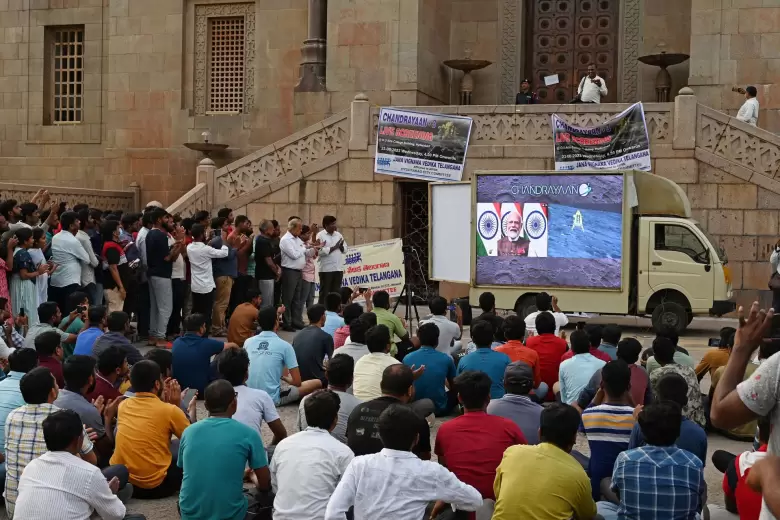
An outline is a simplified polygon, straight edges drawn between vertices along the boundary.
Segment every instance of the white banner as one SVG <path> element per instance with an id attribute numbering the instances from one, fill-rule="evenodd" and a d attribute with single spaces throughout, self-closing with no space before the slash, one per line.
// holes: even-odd
<path id="1" fill-rule="evenodd" d="M 401 238 L 385 241 L 371 243 L 349 247 L 344 256 L 344 273 L 342 286 L 354 289 L 365 288 L 375 291 L 383 290 L 388 292 L 391 297 L 400 295 L 405 279 L 402 243 Z M 318 262 L 315 262 L 315 296 L 319 296 Z"/>

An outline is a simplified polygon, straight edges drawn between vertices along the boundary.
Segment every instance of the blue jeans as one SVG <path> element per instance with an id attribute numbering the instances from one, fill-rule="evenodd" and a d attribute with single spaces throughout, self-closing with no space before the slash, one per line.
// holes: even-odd
<path id="1" fill-rule="evenodd" d="M 604 520 L 617 520 L 618 516 L 617 512 L 618 512 L 619 505 L 610 502 L 600 501 L 596 503 L 597 507 L 597 513 L 602 516 Z M 701 519 L 701 515 L 697 512 L 695 519 L 700 520 Z"/>

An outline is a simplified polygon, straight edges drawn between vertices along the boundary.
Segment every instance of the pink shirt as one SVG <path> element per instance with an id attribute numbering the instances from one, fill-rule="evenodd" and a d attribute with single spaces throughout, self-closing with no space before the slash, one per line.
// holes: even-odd
<path id="1" fill-rule="evenodd" d="M 306 258 L 306 263 L 302 270 L 302 277 L 304 281 L 309 282 L 315 282 L 315 260 L 318 255 L 317 254 Z"/>
<path id="2" fill-rule="evenodd" d="M 346 340 L 350 335 L 350 325 L 345 325 L 338 328 L 334 333 L 334 348 L 340 348 L 345 344 Z"/>

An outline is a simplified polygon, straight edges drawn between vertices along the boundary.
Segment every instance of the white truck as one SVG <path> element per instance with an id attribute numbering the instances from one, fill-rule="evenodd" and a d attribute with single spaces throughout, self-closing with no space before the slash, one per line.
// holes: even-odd
<path id="1" fill-rule="evenodd" d="M 614 315 L 651 316 L 655 330 L 670 327 L 682 333 L 696 315 L 722 315 L 733 311 L 731 277 L 725 252 L 692 218 L 688 197 L 677 184 L 663 177 L 642 171 L 544 172 L 480 171 L 473 174 L 471 182 L 430 184 L 429 269 L 431 279 L 468 285 L 469 301 L 476 302 L 480 294 L 489 290 L 495 295 L 497 309 L 511 309 L 524 318 L 535 309 L 535 295 L 543 291 L 556 295 L 563 311 Z"/>

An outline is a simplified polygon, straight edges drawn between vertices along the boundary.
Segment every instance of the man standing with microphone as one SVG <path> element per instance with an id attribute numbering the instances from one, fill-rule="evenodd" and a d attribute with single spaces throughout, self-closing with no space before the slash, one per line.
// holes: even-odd
<path id="1" fill-rule="evenodd" d="M 594 64 L 589 64 L 587 70 L 587 75 L 583 77 L 579 84 L 577 95 L 578 101 L 582 103 L 590 103 L 601 104 L 601 96 L 606 96 L 608 91 L 604 80 L 596 74 L 596 69 Z"/>
<path id="2" fill-rule="evenodd" d="M 315 236 L 321 248 L 318 255 L 320 287 L 319 292 L 319 303 L 324 305 L 325 297 L 330 293 L 337 292 L 341 289 L 344 269 L 343 256 L 347 249 L 344 238 L 337 230 L 337 218 L 327 214 L 323 219 L 322 224 L 324 229 Z"/>

